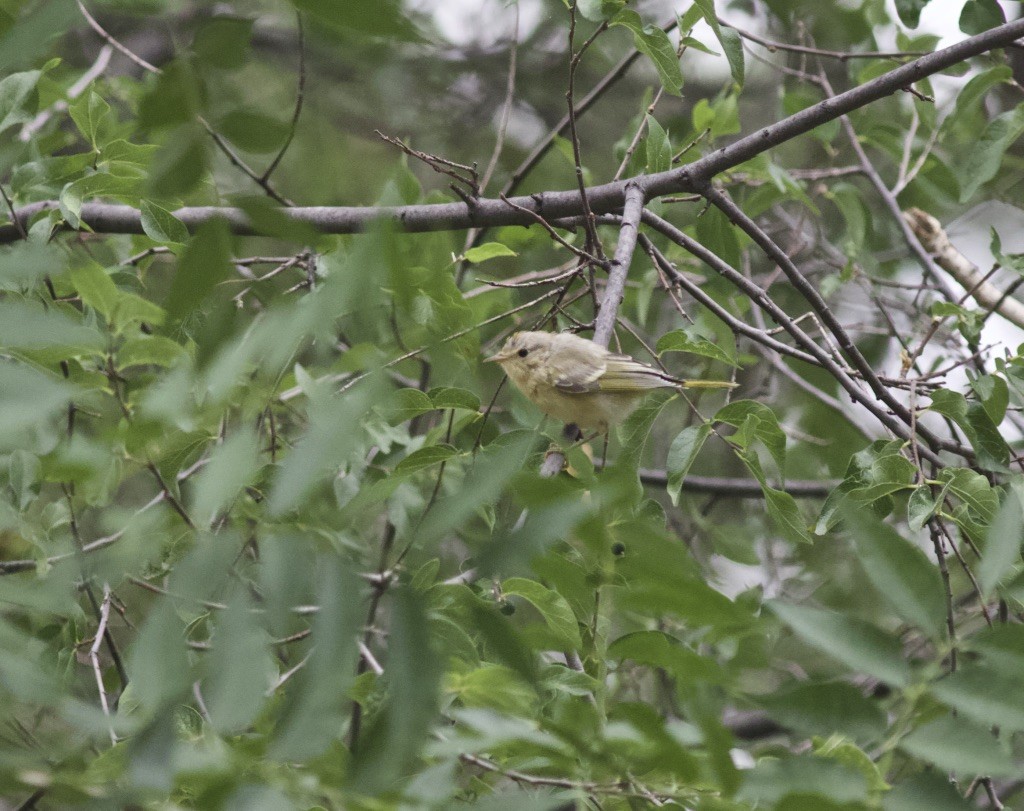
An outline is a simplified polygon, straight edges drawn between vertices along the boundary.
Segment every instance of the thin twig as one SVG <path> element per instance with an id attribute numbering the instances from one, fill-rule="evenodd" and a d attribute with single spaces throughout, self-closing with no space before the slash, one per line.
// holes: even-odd
<path id="1" fill-rule="evenodd" d="M 103 599 L 100 606 L 99 622 L 94 640 L 90 648 L 89 655 L 97 685 L 102 709 L 108 721 L 109 733 L 112 746 L 117 744 L 117 737 L 110 719 L 110 709 L 103 680 L 99 657 L 99 649 L 107 633 L 107 626 L 109 618 L 111 596 L 109 584 L 103 583 Z"/>

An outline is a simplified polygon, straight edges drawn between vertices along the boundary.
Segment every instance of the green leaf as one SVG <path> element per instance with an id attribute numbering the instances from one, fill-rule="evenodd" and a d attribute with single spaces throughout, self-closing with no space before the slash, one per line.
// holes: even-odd
<path id="1" fill-rule="evenodd" d="M 792 495 L 784 491 L 762 484 L 762 488 L 766 501 L 766 505 L 769 516 L 788 538 L 799 543 L 813 543 L 813 539 L 808 530 L 807 522 L 802 517 L 795 499 Z"/>
<path id="2" fill-rule="evenodd" d="M 461 454 L 455 447 L 445 444 L 440 444 L 423 447 L 411 453 L 399 462 L 395 469 L 395 475 L 410 475 L 447 461 Z"/>
<path id="3" fill-rule="evenodd" d="M 178 343 L 164 336 L 152 335 L 127 339 L 117 351 L 115 369 L 122 370 L 135 366 L 152 365 L 166 367 L 172 366 L 179 358 L 186 354 L 186 350 Z"/>
<path id="4" fill-rule="evenodd" d="M 1004 153 L 1024 132 L 1024 105 L 1018 105 L 1014 110 L 1001 114 L 989 123 L 967 155 L 958 173 L 960 181 L 960 203 L 965 202 L 972 198 L 981 186 L 996 175 L 1002 163 Z"/>
<path id="5" fill-rule="evenodd" d="M 713 421 L 725 423 L 742 429 L 729 438 L 744 449 L 749 448 L 751 438 L 756 438 L 763 443 L 774 460 L 780 471 L 784 471 L 786 450 L 786 437 L 779 425 L 778 419 L 773 410 L 762 403 L 751 400 L 738 400 L 726 405 L 715 414 Z"/>
<path id="6" fill-rule="evenodd" d="M 464 257 L 466 261 L 474 264 L 478 264 L 499 257 L 513 257 L 518 255 L 516 252 L 501 243 L 495 242 L 489 242 L 471 248 L 465 252 Z"/>
<path id="7" fill-rule="evenodd" d="M 1005 23 L 1006 19 L 1004 11 L 995 0 L 968 0 L 963 7 L 959 20 L 959 27 L 961 31 L 969 36 L 974 36 Z"/>
<path id="8" fill-rule="evenodd" d="M 372 36 L 394 38 L 410 41 L 420 40 L 420 36 L 412 23 L 406 16 L 400 3 L 395 0 L 345 0 L 345 2 L 323 2 L 323 0 L 291 0 L 293 5 L 327 27 L 343 33 L 361 32 Z"/>
<path id="9" fill-rule="evenodd" d="M 0 133 L 11 126 L 28 121 L 31 115 L 24 105 L 33 92 L 42 73 L 38 69 L 9 75 L 0 80 Z"/>
<path id="10" fill-rule="evenodd" d="M 861 808 L 867 794 L 867 783 L 860 772 L 826 758 L 805 756 L 780 759 L 768 757 L 758 762 L 754 769 L 746 772 L 738 798 L 754 807 L 761 808 L 830 809 L 838 809 L 840 803 L 849 803 Z M 801 797 L 806 804 L 792 806 L 780 801 L 787 797 Z M 823 798 L 831 802 L 826 807 Z"/>
<path id="11" fill-rule="evenodd" d="M 364 590 L 359 578 L 347 569 L 336 554 L 320 555 L 311 571 L 318 584 L 316 599 L 320 609 L 313 622 L 312 635 L 316 641 L 305 667 L 296 674 L 295 682 L 279 712 L 279 720 L 268 756 L 276 760 L 301 762 L 320 755 L 340 734 L 350 716 L 351 702 L 347 692 L 354 679 L 359 653 L 356 641 L 366 614 L 362 599 Z"/>
<path id="12" fill-rule="evenodd" d="M 173 320 L 180 320 L 199 307 L 216 286 L 231 273 L 231 235 L 224 220 L 215 219 L 202 225 L 186 246 L 180 257 L 172 282 L 166 305 L 167 314 Z"/>
<path id="13" fill-rule="evenodd" d="M 932 402 L 929 409 L 952 419 L 966 433 L 979 457 L 979 463 L 989 469 L 1003 471 L 1009 458 L 1009 449 L 995 424 L 989 416 L 983 404 L 978 402 L 968 402 L 962 394 L 946 389 L 938 389 L 930 393 Z"/>
<path id="14" fill-rule="evenodd" d="M 184 224 L 169 211 L 149 201 L 144 200 L 141 204 L 141 221 L 142 227 L 147 236 L 157 242 L 182 244 L 188 241 L 189 236 L 188 231 Z"/>
<path id="15" fill-rule="evenodd" d="M 976 517 L 986 523 L 992 520 L 999 506 L 999 497 L 986 478 L 975 471 L 964 468 L 947 468 L 940 472 L 939 479 L 946 486 L 950 492 L 963 502 Z"/>
<path id="16" fill-rule="evenodd" d="M 128 651 L 127 664 L 133 691 L 133 696 L 146 710 L 155 711 L 180 695 L 189 687 L 189 666 L 185 644 L 184 623 L 177 615 L 172 601 L 166 598 L 160 599 L 148 614 L 133 644 Z"/>
<path id="17" fill-rule="evenodd" d="M 1004 419 L 1009 402 L 1009 388 L 1006 379 L 997 375 L 983 375 L 971 381 L 971 385 L 982 405 L 993 426 L 998 426 Z"/>
<path id="18" fill-rule="evenodd" d="M 911 672 L 903 657 L 899 641 L 869 623 L 831 611 L 787 604 L 773 599 L 766 604 L 773 612 L 806 642 L 851 668 L 874 676 L 894 686 L 901 687 L 909 683 Z"/>
<path id="19" fill-rule="evenodd" d="M 92 262 L 71 269 L 70 274 L 72 283 L 85 304 L 93 308 L 109 320 L 121 295 L 113 281 L 102 267 Z"/>
<path id="20" fill-rule="evenodd" d="M 414 418 L 419 415 L 435 409 L 434 403 L 428 395 L 418 389 L 410 388 L 403 388 L 395 391 L 391 394 L 383 407 L 383 411 L 390 425 L 396 425 Z"/>
<path id="21" fill-rule="evenodd" d="M 242 593 L 228 604 L 228 609 L 219 615 L 213 638 L 213 647 L 205 663 L 208 675 L 203 684 L 203 693 L 213 727 L 223 735 L 244 731 L 256 717 L 266 699 L 267 684 L 275 675 L 267 634 L 258 627 L 249 601 Z"/>
<path id="22" fill-rule="evenodd" d="M 767 512 L 778 527 L 791 541 L 798 543 L 812 543 L 813 539 L 792 495 L 784 491 L 773 488 L 768 484 L 758 457 L 751 451 L 738 450 L 737 454 L 760 485 L 766 501 Z M 750 420 L 755 419 L 751 415 Z"/>
<path id="23" fill-rule="evenodd" d="M 282 462 L 271 488 L 268 507 L 273 515 L 280 515 L 296 508 L 306 499 L 315 485 L 333 479 L 339 470 L 349 463 L 351 455 L 362 439 L 362 433 L 358 428 L 365 415 L 381 395 L 382 382 L 378 376 L 373 376 L 339 399 L 322 392 L 313 392 L 309 410 L 309 427 Z"/>
<path id="24" fill-rule="evenodd" d="M 566 650 L 578 651 L 583 647 L 576 618 L 567 601 L 555 591 L 547 588 L 535 581 L 523 578 L 510 578 L 502 582 L 502 592 L 507 596 L 517 596 L 531 603 L 543 617 L 547 626 L 558 639 Z"/>
<path id="25" fill-rule="evenodd" d="M 647 118 L 646 161 L 646 173 L 654 173 L 666 171 L 671 168 L 672 148 L 668 135 L 652 113 Z"/>
<path id="26" fill-rule="evenodd" d="M 84 94 L 70 103 L 68 110 L 71 117 L 82 134 L 97 151 L 107 139 L 116 123 L 109 104 L 91 88 L 88 93 Z"/>
<path id="27" fill-rule="evenodd" d="M 212 524 L 221 510 L 228 508 L 239 495 L 243 487 L 254 479 L 259 471 L 258 438 L 249 427 L 240 427 L 212 451 L 207 464 L 197 477 L 194 489 L 194 497 L 191 512 L 199 523 Z"/>
<path id="28" fill-rule="evenodd" d="M 683 83 L 683 78 L 675 48 L 665 31 L 656 26 L 644 24 L 640 15 L 631 9 L 624 8 L 608 21 L 612 26 L 619 25 L 627 28 L 633 33 L 635 47 L 651 59 L 656 69 L 663 87 L 671 95 L 680 96 Z"/>
<path id="29" fill-rule="evenodd" d="M 943 679 L 932 684 L 930 690 L 936 698 L 964 715 L 986 725 L 993 725 L 1010 732 L 1024 731 L 1024 680 L 1019 673 L 1008 675 L 996 669 L 979 665 L 969 665 Z"/>
<path id="30" fill-rule="evenodd" d="M 186 59 L 178 58 L 162 66 L 162 70 L 155 83 L 139 103 L 139 123 L 145 128 L 159 128 L 193 124 L 201 109 L 203 90 L 199 79 L 191 63 Z"/>
<path id="31" fill-rule="evenodd" d="M 228 113 L 217 120 L 216 129 L 238 147 L 243 150 L 257 154 L 274 152 L 281 146 L 287 137 L 290 129 L 290 123 L 270 116 L 256 110 L 246 109 L 238 109 Z"/>
<path id="32" fill-rule="evenodd" d="M 900 19 L 903 24 L 911 28 L 916 28 L 918 25 L 921 11 L 927 6 L 930 0 L 895 0 L 896 9 Z"/>
<path id="33" fill-rule="evenodd" d="M 417 593 L 406 587 L 398 587 L 392 594 L 392 615 L 389 638 L 387 668 L 384 675 L 387 696 L 385 706 L 373 719 L 360 740 L 352 764 L 354 790 L 368 793 L 390 791 L 405 773 L 426 741 L 429 729 L 435 718 L 442 668 L 431 646 L 426 607 Z"/>
<path id="34" fill-rule="evenodd" d="M 678 351 L 694 354 L 721 361 L 732 367 L 739 367 L 736 359 L 725 348 L 698 335 L 691 335 L 689 330 L 674 330 L 662 336 L 658 341 L 656 347 L 656 352 L 660 355 L 664 352 Z"/>
<path id="35" fill-rule="evenodd" d="M 474 412 L 479 411 L 480 405 L 480 398 L 472 392 L 465 389 L 450 387 L 439 387 L 429 390 L 428 395 L 436 409 L 461 409 Z"/>
<path id="36" fill-rule="evenodd" d="M 576 4 L 578 12 L 587 19 L 596 22 L 602 22 L 618 12 L 625 5 L 625 0 L 578 0 Z"/>
<path id="37" fill-rule="evenodd" d="M 168 133 L 164 142 L 154 157 L 147 185 L 153 195 L 162 198 L 171 198 L 184 195 L 196 188 L 208 175 L 210 166 L 209 139 L 204 130 L 197 124 L 185 123 Z"/>
<path id="38" fill-rule="evenodd" d="M 964 719 L 945 716 L 915 730 L 900 741 L 900 747 L 906 751 L 941 768 L 963 776 L 980 775 L 984 776 L 1007 777 L 1019 775 L 1022 767 L 1014 764 L 1004 749 L 988 730 Z"/>
<path id="39" fill-rule="evenodd" d="M 643 402 L 617 429 L 622 446 L 622 451 L 617 462 L 631 470 L 636 470 L 639 466 L 654 420 L 669 401 L 676 395 L 668 390 L 657 390 L 650 395 Z"/>
<path id="40" fill-rule="evenodd" d="M 951 784 L 946 775 L 929 772 L 925 772 L 914 775 L 884 795 L 882 799 L 882 808 L 886 811 L 970 811 L 977 807 L 964 799 Z"/>
<path id="41" fill-rule="evenodd" d="M 843 518 L 854 542 L 858 560 L 881 597 L 891 604 L 900 617 L 922 629 L 934 639 L 944 639 L 945 633 L 946 605 L 942 580 L 938 568 L 930 562 L 921 549 L 906 540 L 888 525 L 877 519 L 870 511 L 851 506 L 843 512 Z"/>
<path id="42" fill-rule="evenodd" d="M 971 78 L 957 96 L 956 103 L 956 108 L 948 123 L 952 124 L 957 118 L 965 119 L 968 115 L 972 114 L 977 106 L 988 92 L 995 86 L 1012 81 L 1012 69 L 1007 65 L 997 65 L 981 72 Z"/>
<path id="43" fill-rule="evenodd" d="M 106 345 L 106 339 L 98 330 L 83 323 L 80 316 L 72 310 L 65 310 L 54 307 L 46 308 L 31 301 L 9 298 L 0 301 L 0 345 L 8 349 L 40 350 L 45 349 L 54 350 L 58 356 L 66 357 L 75 354 L 94 354 L 102 352 Z"/>
<path id="44" fill-rule="evenodd" d="M 702 447 L 712 430 L 709 424 L 703 423 L 685 429 L 676 436 L 669 449 L 666 466 L 668 475 L 667 492 L 673 504 L 677 505 L 683 482 L 690 468 L 697 457 Z"/>
<path id="45" fill-rule="evenodd" d="M 806 734 L 827 736 L 839 732 L 860 741 L 877 741 L 884 735 L 887 724 L 886 715 L 879 705 L 865 697 L 860 689 L 846 682 L 813 682 L 798 685 L 790 689 L 759 697 L 758 701 L 774 719 L 784 726 Z"/>
<path id="46" fill-rule="evenodd" d="M 1021 547 L 1024 540 L 1024 516 L 1016 487 L 1007 496 L 989 528 L 986 542 L 980 562 L 977 566 L 976 575 L 984 598 L 988 599 L 997 585 L 1004 580 L 1021 557 Z"/>
<path id="47" fill-rule="evenodd" d="M 678 640 L 660 631 L 639 631 L 619 637 L 608 647 L 608 656 L 615 659 L 623 660 L 630 659 L 637 663 L 657 668 L 663 668 L 683 684 L 692 684 L 696 682 L 721 683 L 725 679 L 721 668 L 714 659 L 700 655 Z"/>
<path id="48" fill-rule="evenodd" d="M 219 15 L 201 21 L 192 44 L 192 51 L 201 62 L 220 69 L 231 69 L 243 67 L 248 56 L 254 20 L 226 15 Z"/>
<path id="49" fill-rule="evenodd" d="M 920 531 L 936 512 L 940 505 L 940 501 L 933 493 L 930 485 L 921 485 L 914 489 L 908 500 L 908 525 L 912 531 Z"/>
<path id="50" fill-rule="evenodd" d="M 719 23 L 714 5 L 714 0 L 695 0 L 695 4 L 701 11 L 706 21 L 712 29 L 720 43 L 728 61 L 731 73 L 736 84 L 742 88 L 744 81 L 744 56 L 741 38 L 735 29 L 727 27 L 723 28 Z"/>

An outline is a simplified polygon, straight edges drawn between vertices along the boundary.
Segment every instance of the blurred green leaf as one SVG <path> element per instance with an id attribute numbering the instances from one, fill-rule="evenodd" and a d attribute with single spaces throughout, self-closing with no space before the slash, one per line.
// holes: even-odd
<path id="1" fill-rule="evenodd" d="M 960 795 L 945 776 L 930 771 L 913 776 L 884 795 L 882 801 L 883 811 L 969 811 L 973 806 Z"/>
<path id="2" fill-rule="evenodd" d="M 995 118 L 987 125 L 963 163 L 959 168 L 960 192 L 959 202 L 965 202 L 973 197 L 982 185 L 994 177 L 999 170 L 1005 152 L 1024 132 L 1024 105 L 1020 105 L 1013 110 L 1003 113 Z"/>
<path id="3" fill-rule="evenodd" d="M 697 682 L 722 683 L 724 676 L 722 670 L 713 659 L 699 655 L 679 641 L 659 631 L 641 631 L 621 636 L 609 645 L 608 656 L 622 660 L 628 659 L 637 663 L 664 669 L 683 684 Z"/>
<path id="4" fill-rule="evenodd" d="M 886 730 L 887 720 L 884 712 L 876 703 L 865 697 L 860 689 L 845 682 L 811 682 L 798 685 L 782 692 L 776 692 L 760 698 L 759 702 L 773 718 L 783 725 L 807 734 L 818 735 L 828 735 L 838 731 L 860 741 L 874 741 L 879 739 Z"/>
<path id="5" fill-rule="evenodd" d="M 249 427 L 240 427 L 228 436 L 226 440 L 211 451 L 209 461 L 196 477 L 191 513 L 201 522 L 209 524 L 215 520 L 218 512 L 230 506 L 231 502 L 238 497 L 243 487 L 254 479 L 259 470 L 258 453 L 258 437 Z"/>
<path id="6" fill-rule="evenodd" d="M 201 62 L 223 70 L 243 67 L 249 54 L 253 23 L 252 19 L 219 14 L 201 22 L 192 43 L 192 51 Z"/>
<path id="7" fill-rule="evenodd" d="M 354 679 L 359 655 L 357 641 L 365 615 L 362 603 L 362 588 L 358 578 L 334 555 L 319 556 L 315 572 L 317 584 L 316 593 L 319 609 L 312 626 L 312 636 L 316 643 L 304 668 L 296 674 L 292 688 L 279 712 L 280 721 L 270 748 L 270 757 L 285 761 L 307 761 L 321 754 L 342 732 L 350 711 L 351 703 L 346 693 Z"/>
<path id="8" fill-rule="evenodd" d="M 23 364 L 0 360 L 0 414 L 4 415 L 0 428 L 0 447 L 7 447 L 6 441 L 25 429 L 44 423 L 65 407 L 76 394 L 76 387 L 52 375 Z"/>
<path id="9" fill-rule="evenodd" d="M 42 74 L 38 69 L 9 75 L 0 80 L 0 133 L 11 126 L 27 121 L 31 116 L 24 106 Z"/>
<path id="10" fill-rule="evenodd" d="M 213 220 L 200 227 L 182 252 L 170 289 L 166 305 L 168 316 L 174 320 L 180 320 L 199 307 L 216 286 L 231 273 L 231 237 L 227 225 L 221 220 Z"/>
<path id="11" fill-rule="evenodd" d="M 1014 764 L 1004 749 L 988 730 L 964 719 L 945 716 L 916 729 L 900 741 L 901 748 L 941 768 L 962 776 L 981 775 L 1000 777 L 1020 774 L 1021 764 Z"/>
<path id="12" fill-rule="evenodd" d="M 1005 499 L 988 530 L 986 543 L 976 573 L 983 596 L 988 597 L 996 586 L 1005 578 L 1020 559 L 1022 543 L 1024 539 L 1024 516 L 1022 512 L 1018 481 L 1018 487 L 1013 487 Z"/>
<path id="13" fill-rule="evenodd" d="M 930 689 L 934 696 L 962 714 L 983 724 L 993 725 L 1008 731 L 1024 731 L 1024 679 L 1018 674 L 1007 675 L 997 670 L 979 665 L 972 665 L 964 668 L 933 684 Z"/>
<path id="14" fill-rule="evenodd" d="M 217 120 L 216 129 L 241 149 L 258 154 L 272 152 L 280 148 L 287 136 L 290 129 L 289 122 L 272 117 L 257 110 L 247 109 L 238 109 L 230 112 Z"/>
<path id="15" fill-rule="evenodd" d="M 352 766 L 355 787 L 364 791 L 381 792 L 391 787 L 406 770 L 426 741 L 428 731 L 437 711 L 438 691 L 441 674 L 440 663 L 432 648 L 424 607 L 414 591 L 401 587 L 393 593 L 394 615 L 390 637 L 388 668 L 385 674 L 387 697 L 385 707 L 373 720 L 359 743 Z"/>
<path id="16" fill-rule="evenodd" d="M 970 36 L 978 35 L 990 29 L 1005 23 L 1006 19 L 1005 13 L 995 0 L 968 0 L 963 7 L 959 20 L 959 27 L 962 32 Z"/>
<path id="17" fill-rule="evenodd" d="M 331 29 L 342 31 L 355 31 L 375 36 L 396 38 L 402 40 L 414 41 L 420 38 L 412 22 L 406 17 L 400 4 L 394 0 L 330 0 L 326 2 L 319 0 L 290 0 L 298 8 Z"/>
<path id="18" fill-rule="evenodd" d="M 843 518 L 854 542 L 858 560 L 880 596 L 890 604 L 901 617 L 925 631 L 934 639 L 945 639 L 946 606 L 944 585 L 937 566 L 932 563 L 919 548 L 908 541 L 888 525 L 880 521 L 868 511 L 851 507 L 843 511 Z"/>
<path id="19" fill-rule="evenodd" d="M 893 637 L 865 622 L 836 612 L 784 603 L 773 599 L 765 605 L 806 642 L 853 669 L 867 673 L 895 686 L 905 686 L 910 680 L 911 670 L 903 658 L 899 642 Z"/>
<path id="20" fill-rule="evenodd" d="M 239 595 L 218 618 L 211 651 L 205 663 L 208 675 L 203 684 L 204 697 L 214 728 L 225 734 L 242 731 L 253 721 L 265 701 L 265 694 L 274 669 L 267 636 L 258 626 L 249 601 Z"/>
<path id="21" fill-rule="evenodd" d="M 927 6 L 930 0 L 896 0 L 895 4 L 897 12 L 902 23 L 911 28 L 916 28 L 919 22 L 920 14 L 923 9 Z"/>

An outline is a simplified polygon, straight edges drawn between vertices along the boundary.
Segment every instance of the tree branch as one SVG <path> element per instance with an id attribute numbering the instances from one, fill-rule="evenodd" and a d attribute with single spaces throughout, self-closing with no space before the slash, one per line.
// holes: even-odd
<path id="1" fill-rule="evenodd" d="M 641 183 L 647 200 L 668 194 L 693 193 L 706 186 L 712 177 L 836 118 L 900 90 L 918 80 L 948 68 L 968 58 L 1007 45 L 1024 35 L 1024 18 L 1002 25 L 899 67 L 870 82 L 823 101 L 741 139 L 681 168 L 587 188 L 587 199 L 595 215 L 621 211 L 628 182 Z M 479 199 L 471 207 L 463 202 L 397 207 L 297 207 L 284 210 L 283 214 L 327 233 L 352 233 L 362 231 L 377 221 L 386 220 L 409 232 L 466 229 L 472 227 L 504 225 L 529 225 L 533 220 L 523 212 L 513 210 L 499 199 Z M 142 233 L 140 212 L 132 207 L 90 202 L 81 207 L 84 228 L 103 233 Z M 512 202 L 550 220 L 584 214 L 580 190 L 567 190 L 514 198 Z M 253 235 L 257 232 L 241 209 L 228 207 L 186 207 L 174 213 L 191 231 L 212 218 L 223 217 L 239 235 Z M 58 208 L 58 200 L 30 203 L 17 211 L 17 217 L 23 224 L 41 212 Z M 0 227 L 0 244 L 15 241 L 21 237 L 13 223 Z"/>
<path id="2" fill-rule="evenodd" d="M 638 238 L 639 226 L 645 201 L 643 188 L 640 184 L 629 182 L 627 186 L 623 213 L 619 233 L 618 241 L 601 305 L 595 321 L 593 341 L 607 348 L 613 332 L 619 305 L 624 293 L 626 278 Z"/>

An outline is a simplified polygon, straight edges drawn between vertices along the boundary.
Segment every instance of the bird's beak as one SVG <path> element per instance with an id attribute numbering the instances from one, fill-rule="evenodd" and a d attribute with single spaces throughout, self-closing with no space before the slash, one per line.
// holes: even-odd
<path id="1" fill-rule="evenodd" d="M 500 363 L 508 359 L 510 355 L 504 352 L 498 352 L 498 353 L 489 357 L 485 358 L 483 362 L 491 362 Z"/>

